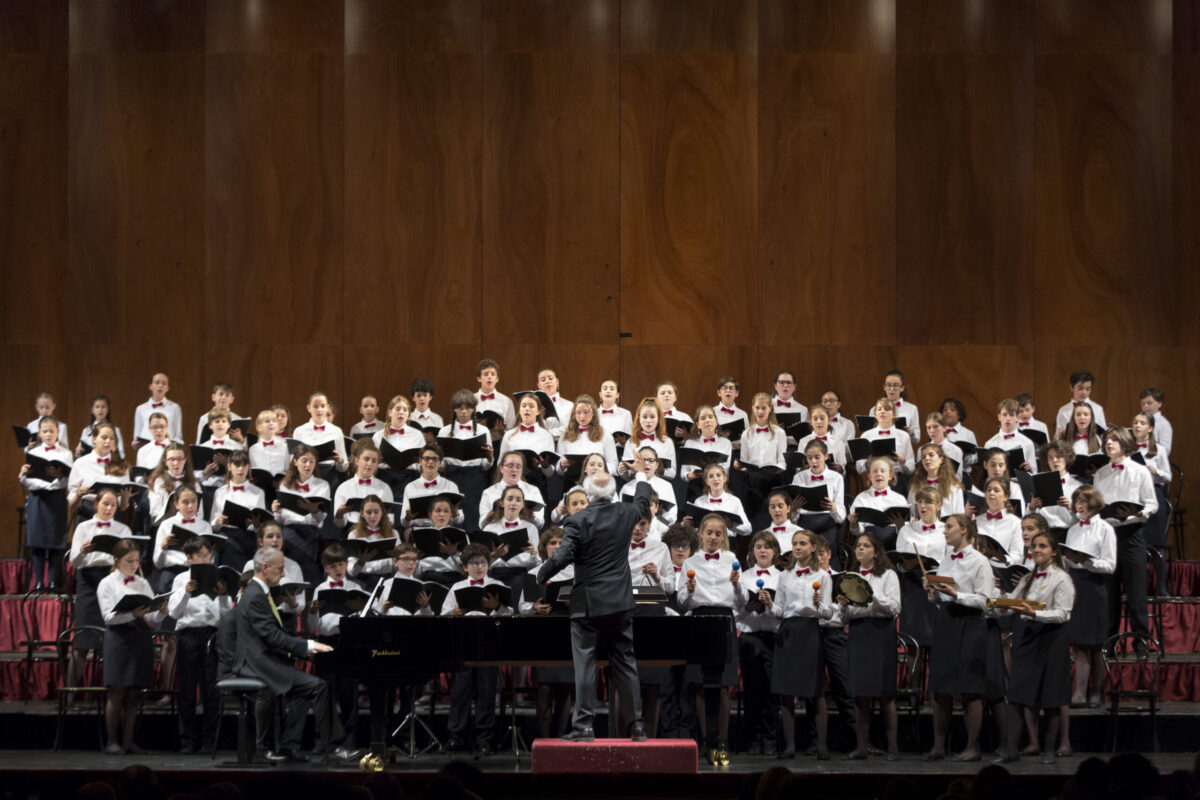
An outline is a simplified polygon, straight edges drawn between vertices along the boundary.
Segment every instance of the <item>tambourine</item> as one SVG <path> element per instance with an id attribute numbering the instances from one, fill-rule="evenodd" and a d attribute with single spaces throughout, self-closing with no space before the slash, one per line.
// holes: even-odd
<path id="1" fill-rule="evenodd" d="M 864 607 L 870 604 L 873 597 L 873 591 L 868 581 L 859 574 L 847 572 L 834 576 L 834 587 L 833 596 L 845 595 L 850 605 Z"/>

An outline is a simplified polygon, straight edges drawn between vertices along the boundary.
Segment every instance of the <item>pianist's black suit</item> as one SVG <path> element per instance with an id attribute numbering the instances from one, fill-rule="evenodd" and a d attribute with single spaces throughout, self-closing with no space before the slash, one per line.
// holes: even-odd
<path id="1" fill-rule="evenodd" d="M 330 721 L 328 688 L 324 681 L 293 666 L 289 657 L 307 657 L 309 648 L 307 640 L 286 634 L 271 608 L 267 592 L 257 578 L 248 583 L 235 610 L 237 619 L 235 652 L 232 669 L 238 676 L 259 678 L 266 684 L 271 695 L 288 694 L 289 702 L 285 721 L 280 736 L 280 748 L 286 751 L 298 751 L 302 732 L 309 707 L 314 708 L 317 730 L 317 752 L 323 751 L 335 734 L 329 728 L 340 725 L 335 718 Z"/>
<path id="2" fill-rule="evenodd" d="M 640 480 L 632 502 L 597 501 L 563 522 L 564 534 L 561 546 L 539 571 L 537 578 L 542 584 L 568 564 L 575 563 L 575 576 L 570 598 L 572 646 L 576 682 L 575 729 L 593 726 L 597 679 L 596 648 L 598 635 L 603 635 L 608 648 L 612 680 L 622 708 L 632 712 L 632 718 L 621 721 L 610 734 L 622 735 L 633 721 L 642 721 L 640 692 L 633 645 L 632 616 L 634 604 L 628 557 L 632 531 L 636 523 L 648 515 L 652 490 L 648 482 Z"/>

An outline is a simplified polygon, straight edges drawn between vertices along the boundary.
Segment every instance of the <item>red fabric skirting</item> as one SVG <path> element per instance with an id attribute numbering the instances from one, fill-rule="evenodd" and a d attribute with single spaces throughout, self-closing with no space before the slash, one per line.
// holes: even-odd
<path id="1" fill-rule="evenodd" d="M 38 597 L 25 604 L 24 613 L 29 617 L 30 631 L 35 639 L 50 641 L 54 640 L 60 631 L 69 625 L 69 621 L 63 616 L 65 612 L 64 603 L 56 597 Z M 0 597 L 0 650 L 22 650 L 20 642 L 26 639 L 27 634 L 22 617 L 22 602 L 20 597 Z"/>
<path id="2" fill-rule="evenodd" d="M 1162 634 L 1166 653 L 1193 653 L 1200 652 L 1200 603 L 1165 603 L 1161 605 L 1162 613 Z"/>
<path id="3" fill-rule="evenodd" d="M 1190 597 L 1200 596 L 1200 561 L 1184 561 L 1171 564 L 1169 579 L 1169 589 L 1175 596 Z"/>
<path id="4" fill-rule="evenodd" d="M 15 594 L 22 594 L 25 590 L 28 572 L 27 563 L 21 560 L 6 559 L 0 561 L 0 594 L 8 595 Z"/>
<path id="5" fill-rule="evenodd" d="M 13 700 L 24 698 L 22 685 L 27 675 L 32 692 L 31 699 L 38 700 L 51 699 L 55 697 L 54 689 L 59 685 L 59 670 L 57 662 L 37 662 L 30 666 L 21 663 L 3 662 L 0 666 L 0 699 Z"/>

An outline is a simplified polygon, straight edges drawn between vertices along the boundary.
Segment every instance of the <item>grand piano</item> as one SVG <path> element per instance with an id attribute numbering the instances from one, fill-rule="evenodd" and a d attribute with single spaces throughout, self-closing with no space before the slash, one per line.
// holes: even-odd
<path id="1" fill-rule="evenodd" d="M 369 691 L 382 693 L 390 686 L 421 683 L 442 672 L 454 671 L 463 666 L 572 665 L 570 622 L 567 616 L 483 617 L 347 616 L 342 619 L 340 641 L 334 652 L 316 655 L 320 662 L 367 685 Z M 685 664 L 723 664 L 733 632 L 729 617 L 634 616 L 634 647 L 639 664 L 657 666 Z M 377 752 L 385 750 L 386 722 L 382 715 L 373 715 L 371 722 L 372 749 Z M 597 659 L 603 662 L 605 654 L 601 647 Z"/>

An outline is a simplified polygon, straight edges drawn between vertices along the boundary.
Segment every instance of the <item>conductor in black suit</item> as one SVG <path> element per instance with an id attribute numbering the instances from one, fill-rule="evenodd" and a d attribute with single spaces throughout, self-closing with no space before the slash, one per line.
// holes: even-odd
<path id="1" fill-rule="evenodd" d="M 634 526 L 649 513 L 652 490 L 642 470 L 639 453 L 635 470 L 639 482 L 632 502 L 612 502 L 617 489 L 613 476 L 601 473 L 583 481 L 589 502 L 588 507 L 568 517 L 563 523 L 564 533 L 561 545 L 540 569 L 536 579 L 543 584 L 568 564 L 575 564 L 575 576 L 570 598 L 571 637 L 576 684 L 576 698 L 572 730 L 561 738 L 570 741 L 594 741 L 593 719 L 597 698 L 597 674 L 596 649 L 599 636 L 607 643 L 612 682 L 622 708 L 633 712 L 626 728 L 616 724 L 613 730 L 627 730 L 634 742 L 647 739 L 641 709 L 640 689 L 634 652 L 632 623 L 634 604 L 628 556 Z"/>
<path id="2" fill-rule="evenodd" d="M 328 688 L 324 681 L 293 666 L 290 658 L 303 658 L 317 652 L 329 652 L 332 648 L 325 644 L 289 635 L 285 632 L 279 613 L 270 594 L 270 589 L 279 583 L 283 575 L 284 559 L 281 550 L 265 547 L 254 553 L 254 576 L 246 586 L 236 608 L 236 646 L 232 669 L 239 677 L 253 677 L 263 680 L 272 696 L 288 695 L 287 713 L 280 737 L 280 752 L 267 754 L 268 760 L 301 762 L 309 760 L 300 751 L 301 736 L 309 708 L 314 708 L 317 733 L 317 752 L 323 751 L 330 735 Z"/>

